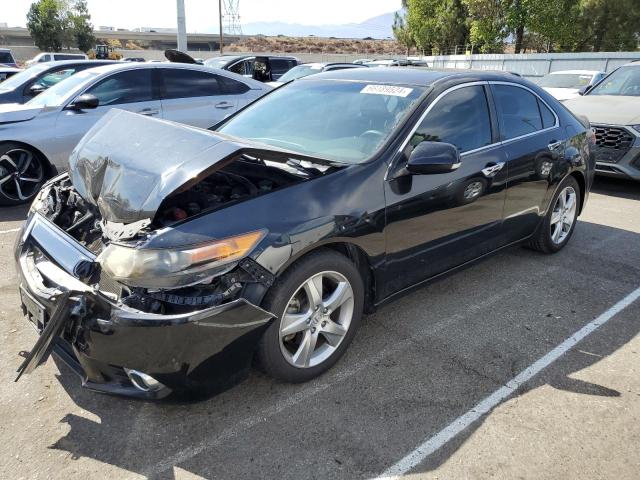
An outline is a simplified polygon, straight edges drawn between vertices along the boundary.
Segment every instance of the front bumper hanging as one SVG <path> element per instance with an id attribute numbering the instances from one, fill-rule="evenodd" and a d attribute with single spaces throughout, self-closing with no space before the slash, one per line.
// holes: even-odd
<path id="1" fill-rule="evenodd" d="M 15 251 L 25 314 L 42 330 L 39 339 L 18 370 L 18 379 L 45 361 L 51 352 L 67 364 L 82 378 L 83 386 L 97 391 L 146 398 L 159 398 L 172 392 L 199 391 L 214 393 L 224 390 L 245 376 L 258 341 L 274 315 L 241 298 L 216 306 L 183 314 L 168 315 L 148 313 L 128 307 L 99 290 L 98 286 L 86 285 L 74 276 L 74 269 L 81 261 L 94 261 L 95 257 L 66 233 L 37 213 L 32 213 L 28 219 L 16 243 Z"/>

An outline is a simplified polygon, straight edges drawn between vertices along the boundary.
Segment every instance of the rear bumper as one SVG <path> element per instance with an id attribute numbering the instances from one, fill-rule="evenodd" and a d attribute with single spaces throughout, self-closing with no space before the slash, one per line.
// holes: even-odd
<path id="1" fill-rule="evenodd" d="M 151 314 L 127 307 L 95 287 L 84 284 L 73 275 L 74 267 L 81 260 L 93 260 L 93 255 L 55 225 L 36 213 L 29 217 L 16 243 L 15 252 L 21 289 L 39 303 L 50 318 L 59 301 L 65 297 L 61 292 L 69 291 L 67 312 L 76 312 L 66 315 L 62 329 L 52 340 L 50 350 L 71 367 L 82 379 L 83 386 L 97 391 L 146 398 L 159 398 L 172 392 L 197 391 L 216 393 L 236 383 L 247 373 L 257 342 L 270 322 L 272 315 L 241 298 L 221 305 L 179 315 Z M 161 384 L 145 389 L 128 374 L 131 369 L 149 376 Z M 82 309 L 72 309 L 81 303 Z"/>

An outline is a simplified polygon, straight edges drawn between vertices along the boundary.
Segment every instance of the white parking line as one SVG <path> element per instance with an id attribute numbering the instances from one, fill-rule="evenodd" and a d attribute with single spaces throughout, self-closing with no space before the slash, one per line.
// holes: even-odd
<path id="1" fill-rule="evenodd" d="M 383 473 L 377 480 L 388 480 L 397 479 L 414 468 L 484 415 L 489 412 L 512 394 L 521 386 L 555 361 L 574 346 L 631 304 L 640 297 L 640 287 L 639 287 L 575 333 L 534 363 L 513 378 L 503 386 L 492 393 L 470 410 L 456 419 L 435 435 L 431 437 Z"/>
<path id="2" fill-rule="evenodd" d="M 0 234 L 3 234 L 17 232 L 21 229 L 19 228 L 13 228 L 15 229 L 1 230 L 0 229 Z"/>
<path id="3" fill-rule="evenodd" d="M 148 477 L 155 477 L 215 446 L 222 444 L 237 436 L 246 430 L 266 421 L 286 409 L 294 406 L 357 374 L 364 369 L 372 366 L 390 356 L 405 349 L 410 345 L 449 326 L 453 323 L 465 320 L 475 313 L 499 303 L 514 291 L 526 285 L 526 282 L 516 282 L 509 287 L 471 306 L 463 313 L 459 313 L 437 322 L 432 323 L 400 341 L 389 345 L 374 355 L 368 357 L 333 375 L 327 380 L 309 384 L 295 394 L 268 407 L 256 414 L 245 418 L 231 426 L 197 444 L 188 447 L 165 459 L 150 466 L 143 474 Z M 553 266 L 542 271 L 546 275 L 559 267 Z"/>

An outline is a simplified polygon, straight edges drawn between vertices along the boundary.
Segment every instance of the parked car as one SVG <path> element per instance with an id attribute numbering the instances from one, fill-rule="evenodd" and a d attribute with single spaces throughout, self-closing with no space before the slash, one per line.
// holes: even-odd
<path id="1" fill-rule="evenodd" d="M 23 70 L 16 67 L 11 67 L 4 65 L 0 65 L 0 83 L 14 75 L 22 71 Z"/>
<path id="2" fill-rule="evenodd" d="M 56 61 L 73 60 L 77 61 L 82 60 L 88 60 L 88 55 L 81 53 L 76 54 L 74 53 L 50 52 L 43 52 L 38 54 L 32 59 L 25 62 L 25 65 L 28 67 L 41 63 Z"/>
<path id="3" fill-rule="evenodd" d="M 329 71 L 353 68 L 367 68 L 363 65 L 348 63 L 341 63 L 336 62 L 332 63 L 316 63 L 302 64 L 295 67 L 290 70 L 282 76 L 281 76 L 279 80 L 274 82 L 266 82 L 271 86 L 276 87 L 280 86 L 290 81 L 310 75 L 319 73 Z"/>
<path id="4" fill-rule="evenodd" d="M 363 64 L 368 67 L 389 67 L 406 66 L 410 65 L 408 60 L 386 59 L 376 60 Z"/>
<path id="5" fill-rule="evenodd" d="M 599 83 L 586 91 L 584 95 L 564 102 L 565 106 L 577 114 L 586 116 L 590 121 L 596 136 L 596 173 L 605 176 L 640 180 L 640 63 L 635 62 L 623 66 L 611 73 Z"/>
<path id="6" fill-rule="evenodd" d="M 22 71 L 8 80 L 0 84 L 0 104 L 17 103 L 21 104 L 29 101 L 52 86 L 78 72 L 91 68 L 116 62 L 109 61 L 81 60 L 79 61 L 59 61 L 39 64 Z"/>
<path id="7" fill-rule="evenodd" d="M 524 242 L 545 253 L 559 252 L 569 241 L 593 180 L 592 131 L 539 87 L 507 73 L 380 68 L 333 71 L 303 78 L 270 93 L 208 132 L 113 109 L 88 132 L 70 157 L 71 171 L 48 182 L 34 202 L 15 248 L 23 310 L 43 333 L 19 372 L 28 372 L 45 359 L 51 348 L 82 377 L 84 386 L 99 391 L 156 399 L 171 392 L 220 391 L 243 376 L 254 358 L 269 375 L 293 383 L 316 378 L 338 361 L 354 337 L 363 314 L 409 289 L 508 245 Z"/>
<path id="8" fill-rule="evenodd" d="M 569 70 L 552 72 L 538 79 L 538 85 L 542 87 L 557 99 L 562 101 L 577 97 L 579 96 L 580 89 L 594 85 L 605 77 L 606 73 L 601 71 L 581 70 Z"/>
<path id="9" fill-rule="evenodd" d="M 213 68 L 217 68 L 226 70 L 264 82 L 275 81 L 279 80 L 281 76 L 300 63 L 296 57 L 286 56 L 262 56 L 230 55 L 224 55 L 205 60 L 204 65 Z"/>
<path id="10" fill-rule="evenodd" d="M 58 171 L 66 170 L 69 155 L 79 140 L 99 118 L 114 107 L 146 115 L 164 118 L 199 127 L 207 127 L 218 122 L 271 89 L 268 85 L 224 71 L 215 72 L 208 68 L 196 65 L 119 62 L 115 64 L 84 70 L 64 80 L 24 105 L 0 105 L 0 205 L 18 204 L 32 199 L 44 181 Z"/>
<path id="11" fill-rule="evenodd" d="M 409 59 L 408 62 L 409 66 L 420 67 L 427 67 L 429 66 L 427 62 L 423 60 L 413 59 Z"/>
<path id="12" fill-rule="evenodd" d="M 14 58 L 10 49 L 2 48 L 0 48 L 0 64 L 4 65 L 8 67 L 16 67 L 18 66 Z"/>
<path id="13" fill-rule="evenodd" d="M 122 61 L 129 62 L 145 62 L 146 60 L 142 57 L 126 57 L 122 59 Z"/>
<path id="14" fill-rule="evenodd" d="M 357 64 L 363 64 L 368 63 L 374 61 L 374 59 L 363 58 L 361 59 L 357 59 L 352 62 L 352 63 Z"/>

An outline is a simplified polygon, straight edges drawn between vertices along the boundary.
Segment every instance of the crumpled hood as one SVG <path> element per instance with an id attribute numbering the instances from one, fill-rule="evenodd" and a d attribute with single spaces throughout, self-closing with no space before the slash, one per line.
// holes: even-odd
<path id="1" fill-rule="evenodd" d="M 293 152 L 238 139 L 217 133 L 167 121 L 155 119 L 113 108 L 97 122 L 82 139 L 73 151 L 69 159 L 71 180 L 78 193 L 87 201 L 98 206 L 104 221 L 120 224 L 149 223 L 154 217 L 163 200 L 171 194 L 188 188 L 216 170 L 221 169 L 241 153 L 257 153 L 267 150 L 284 161 L 289 158 L 311 159 Z M 325 163 L 329 162 L 313 158 L 314 162 Z"/>
<path id="2" fill-rule="evenodd" d="M 586 95 L 580 97 L 568 100 L 563 103 L 569 110 L 578 115 L 583 115 L 587 117 L 591 123 L 599 124 L 622 125 L 632 125 L 640 123 L 640 97 L 634 96 L 594 95 Z"/>
<path id="3" fill-rule="evenodd" d="M 42 111 L 42 107 L 32 107 L 26 104 L 0 104 L 0 124 L 20 122 L 31 120 Z"/>

